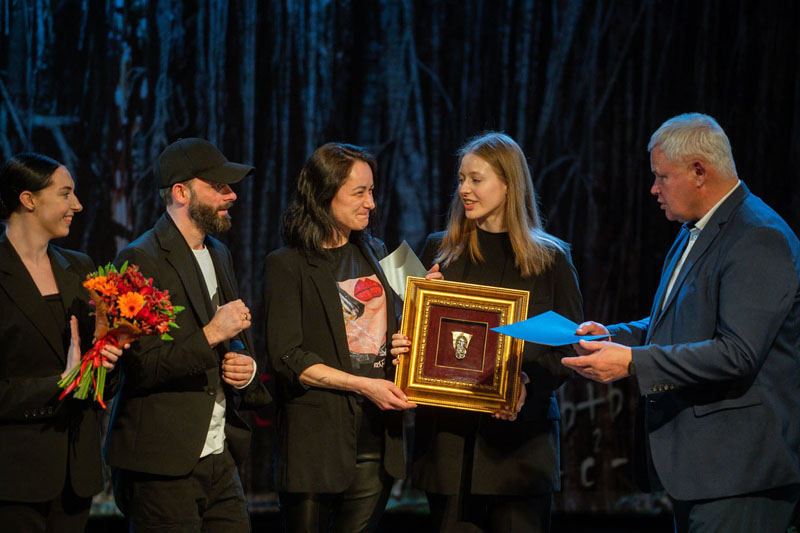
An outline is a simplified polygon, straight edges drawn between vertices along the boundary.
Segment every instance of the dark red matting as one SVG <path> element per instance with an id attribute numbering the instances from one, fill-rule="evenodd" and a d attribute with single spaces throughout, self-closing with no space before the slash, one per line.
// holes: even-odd
<path id="1" fill-rule="evenodd" d="M 440 305 L 430 305 L 426 344 L 421 378 L 444 379 L 492 387 L 495 370 L 499 334 L 490 330 L 500 325 L 501 313 L 497 312 L 452 307 Z M 464 359 L 456 359 L 452 334 L 456 331 L 472 334 Z"/>

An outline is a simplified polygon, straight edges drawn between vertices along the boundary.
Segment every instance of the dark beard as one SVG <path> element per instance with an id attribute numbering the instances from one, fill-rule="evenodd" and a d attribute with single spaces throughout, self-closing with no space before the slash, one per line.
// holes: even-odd
<path id="1" fill-rule="evenodd" d="M 210 205 L 197 202 L 192 196 L 189 206 L 189 215 L 192 221 L 206 234 L 216 234 L 228 231 L 232 227 L 231 217 L 227 214 L 222 217 L 219 216 L 217 209 Z M 221 207 L 222 209 L 231 208 L 232 202 Z"/>

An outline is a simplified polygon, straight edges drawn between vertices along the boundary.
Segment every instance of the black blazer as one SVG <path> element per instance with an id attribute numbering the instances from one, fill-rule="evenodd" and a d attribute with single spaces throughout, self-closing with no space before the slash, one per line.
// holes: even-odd
<path id="1" fill-rule="evenodd" d="M 137 340 L 121 360 L 122 386 L 113 410 L 105 456 L 109 465 L 133 471 L 175 476 L 188 474 L 198 461 L 207 435 L 217 389 L 223 387 L 227 405 L 225 431 L 228 446 L 237 464 L 246 457 L 250 441 L 250 429 L 236 411 L 236 407 L 257 408 L 269 402 L 269 395 L 257 377 L 242 391 L 223 383 L 220 376 L 221 358 L 228 350 L 229 342 L 222 343 L 214 349 L 210 348 L 202 328 L 213 318 L 209 296 L 199 268 L 187 243 L 169 216 L 165 213 L 152 228 L 120 252 L 115 261 L 118 266 L 125 262 L 138 265 L 143 275 L 153 278 L 154 286 L 169 292 L 173 304 L 186 307 L 176 318 L 179 328 L 170 332 L 174 341 L 161 341 L 156 335 Z M 213 261 L 223 302 L 239 298 L 229 249 L 217 240 L 207 235 L 205 242 Z M 245 330 L 239 336 L 248 355 L 254 354 L 249 332 Z"/>
<path id="2" fill-rule="evenodd" d="M 60 494 L 64 486 L 69 460 L 69 482 L 78 496 L 89 497 L 103 489 L 100 444 L 100 421 L 102 410 L 93 400 L 57 399 L 61 391 L 57 385 L 66 363 L 66 351 L 69 345 L 69 330 L 59 331 L 54 323 L 51 312 L 13 246 L 4 233 L 0 238 L 0 377 L 0 500 L 33 502 L 50 500 Z M 66 317 L 74 315 L 79 319 L 83 352 L 90 347 L 95 321 L 89 315 L 89 293 L 81 286 L 87 274 L 95 269 L 93 263 L 87 255 L 50 245 L 48 253 Z M 110 397 L 115 390 L 116 370 L 109 373 L 105 397 Z"/>
<path id="3" fill-rule="evenodd" d="M 277 428 L 278 438 L 275 485 L 278 491 L 329 493 L 341 492 L 351 484 L 355 472 L 357 431 L 354 414 L 356 395 L 348 392 L 310 387 L 300 384 L 298 375 L 309 366 L 319 363 L 347 372 L 352 369 L 340 298 L 334 277 L 324 258 L 293 248 L 282 248 L 267 255 L 265 267 L 265 295 L 268 355 L 271 367 L 277 378 L 278 396 Z M 399 478 L 404 476 L 401 413 L 394 411 L 385 411 L 384 468 L 392 477 Z M 386 290 L 387 326 L 387 341 L 396 331 L 395 297 L 377 261 L 386 256 L 386 247 L 377 239 L 363 235 L 355 241 L 369 262 Z M 392 379 L 393 366 L 386 364 L 386 379 Z"/>
<path id="4" fill-rule="evenodd" d="M 472 464 L 472 494 L 517 495 L 546 493 L 560 488 L 560 479 L 558 422 L 560 414 L 554 391 L 569 374 L 560 362 L 563 356 L 574 354 L 569 347 L 554 348 L 525 342 L 522 369 L 532 379 L 527 388 L 527 399 L 516 421 L 495 420 L 489 415 L 451 409 L 421 406 L 417 408 L 413 473 L 415 485 L 427 492 L 456 495 L 461 477 L 465 444 L 474 439 L 474 456 Z M 568 255 L 558 253 L 554 263 L 548 270 L 537 276 L 522 279 L 511 255 L 501 258 L 505 263 L 502 287 L 530 291 L 528 318 L 552 310 L 578 323 L 583 320 L 582 301 L 576 272 Z M 444 235 L 440 232 L 429 236 L 425 245 L 422 260 L 426 267 L 432 266 Z M 442 270 L 445 280 L 462 281 L 469 256 L 463 253 L 460 258 Z"/>

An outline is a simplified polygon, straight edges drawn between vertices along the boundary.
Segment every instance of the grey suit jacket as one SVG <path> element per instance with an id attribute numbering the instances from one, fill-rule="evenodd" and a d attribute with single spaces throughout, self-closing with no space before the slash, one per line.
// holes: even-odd
<path id="1" fill-rule="evenodd" d="M 610 327 L 616 341 L 632 346 L 644 419 L 637 439 L 647 439 L 654 467 L 664 488 L 673 497 L 686 500 L 728 497 L 800 482 L 800 242 L 784 221 L 742 183 L 712 216 L 690 252 L 662 311 L 663 295 L 674 267 L 684 248 L 689 232 L 682 229 L 667 257 L 649 319 Z M 641 482 L 645 464 L 637 462 Z"/>

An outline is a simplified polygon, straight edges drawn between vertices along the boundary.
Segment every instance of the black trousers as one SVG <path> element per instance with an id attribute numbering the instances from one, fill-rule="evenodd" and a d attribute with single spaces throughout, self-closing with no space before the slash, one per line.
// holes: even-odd
<path id="1" fill-rule="evenodd" d="M 226 445 L 224 453 L 202 457 L 193 470 L 185 476 L 174 477 L 121 470 L 115 472 L 115 496 L 117 504 L 129 520 L 130 531 L 141 532 L 218 532 L 222 533 L 249 532 L 250 526 L 247 504 L 235 463 Z"/>
<path id="2" fill-rule="evenodd" d="M 472 471 L 475 444 L 474 435 L 468 435 L 465 441 L 458 494 L 448 495 L 426 493 L 431 513 L 432 531 L 453 533 L 486 532 L 501 533 L 523 531 L 527 533 L 549 533 L 551 525 L 551 493 L 531 495 L 481 495 L 472 493 Z"/>
<path id="3" fill-rule="evenodd" d="M 0 501 L 0 530 L 22 533 L 71 533 L 84 531 L 89 518 L 91 499 L 76 495 L 67 479 L 61 494 L 51 501 L 30 503 L 24 502 Z"/>
<path id="4" fill-rule="evenodd" d="M 390 495 L 392 478 L 385 473 L 380 456 L 358 457 L 353 483 L 342 493 L 297 493 L 283 492 L 279 493 L 282 530 L 287 533 L 318 533 L 331 531 L 344 533 L 367 532 L 375 531 Z"/>
<path id="5" fill-rule="evenodd" d="M 800 500 L 800 485 L 792 485 L 734 497 L 709 500 L 695 500 L 689 501 L 672 499 L 676 533 L 703 533 L 737 531 L 785 533 L 791 524 L 794 511 Z"/>

